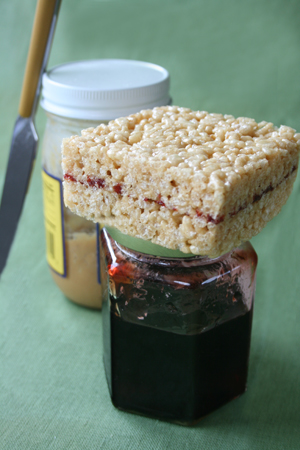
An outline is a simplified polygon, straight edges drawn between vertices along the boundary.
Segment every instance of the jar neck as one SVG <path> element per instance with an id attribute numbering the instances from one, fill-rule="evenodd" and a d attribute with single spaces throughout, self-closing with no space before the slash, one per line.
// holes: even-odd
<path id="1" fill-rule="evenodd" d="M 45 110 L 46 115 L 50 121 L 56 122 L 57 123 L 61 126 L 65 127 L 69 127 L 71 122 L 72 124 L 80 129 L 85 129 L 91 127 L 95 127 L 103 123 L 107 125 L 108 121 L 102 120 L 93 120 L 81 119 L 73 118 L 62 116 L 49 112 Z"/>
<path id="2" fill-rule="evenodd" d="M 175 250 L 170 250 L 147 241 L 126 235 L 111 227 L 106 227 L 102 230 L 107 239 L 113 239 L 114 244 L 121 253 L 135 260 L 150 264 L 175 266 L 179 263 L 185 263 L 188 265 L 205 265 L 217 262 L 227 256 L 228 254 L 220 256 L 216 258 L 209 258 L 208 256 L 188 254 Z"/>
<path id="3" fill-rule="evenodd" d="M 179 263 L 186 263 L 186 265 L 206 265 L 214 263 L 219 261 L 228 255 L 227 254 L 216 258 L 211 258 L 204 256 L 195 255 L 191 257 L 164 257 L 141 253 L 125 247 L 115 241 L 117 248 L 124 254 L 138 261 L 143 261 L 144 263 L 165 266 L 175 266 Z"/>

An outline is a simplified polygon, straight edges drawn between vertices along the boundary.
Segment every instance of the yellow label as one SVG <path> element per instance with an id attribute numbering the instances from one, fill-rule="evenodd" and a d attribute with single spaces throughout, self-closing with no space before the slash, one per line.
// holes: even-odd
<path id="1" fill-rule="evenodd" d="M 52 269 L 62 276 L 66 276 L 65 263 L 64 241 L 63 224 L 62 192 L 62 184 L 59 179 L 49 175 L 45 170 L 42 171 L 43 185 L 44 209 L 44 213 L 46 237 L 46 254 L 48 263 Z"/>

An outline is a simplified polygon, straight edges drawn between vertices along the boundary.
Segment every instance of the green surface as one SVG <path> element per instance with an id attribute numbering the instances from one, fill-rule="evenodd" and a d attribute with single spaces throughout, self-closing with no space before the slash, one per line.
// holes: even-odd
<path id="1" fill-rule="evenodd" d="M 252 242 L 259 256 L 259 261 L 248 387 L 247 393 L 204 419 L 196 427 L 186 428 L 118 411 L 111 405 L 102 364 L 102 338 L 101 313 L 81 308 L 67 301 L 52 282 L 45 260 L 40 164 L 38 159 L 34 172 L 24 211 L 6 269 L 0 281 L 0 450 L 63 449 L 162 449 L 180 450 L 195 449 L 276 449 L 300 449 L 300 280 L 299 273 L 300 251 L 300 180 L 298 176 L 292 195 L 280 214 Z M 300 3 L 295 0 L 238 1 L 170 0 L 135 1 L 63 0 L 50 65 L 78 59 L 116 57 L 145 60 L 163 65 L 170 71 L 172 103 L 193 108 L 231 114 L 290 125 L 300 131 Z M 3 181 L 13 125 L 15 121 L 35 6 L 34 0 L 0 0 L 0 109 L 0 187 Z M 38 110 L 37 129 L 42 136 L 45 120 L 43 111 Z"/>

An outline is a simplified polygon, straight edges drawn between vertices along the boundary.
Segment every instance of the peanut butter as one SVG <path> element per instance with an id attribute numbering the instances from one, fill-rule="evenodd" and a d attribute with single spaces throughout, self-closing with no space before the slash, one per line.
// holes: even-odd
<path id="1" fill-rule="evenodd" d="M 66 207 L 62 207 L 63 214 L 62 221 L 64 240 L 63 246 L 65 265 L 65 273 L 61 274 L 57 273 L 50 263 L 50 270 L 53 280 L 68 299 L 80 305 L 96 309 L 100 309 L 102 304 L 102 294 L 101 285 L 98 281 L 97 244 L 96 225 L 91 222 L 74 214 Z M 74 134 L 79 133 L 81 128 L 95 123 L 91 121 L 73 120 L 49 114 L 43 141 L 43 169 L 47 171 L 48 175 L 52 176 L 61 181 L 62 180 L 61 157 L 60 149 L 62 138 L 68 133 Z M 62 198 L 54 200 L 62 203 Z"/>
<path id="2" fill-rule="evenodd" d="M 67 270 L 67 277 L 62 277 L 51 270 L 51 274 L 55 282 L 67 298 L 78 304 L 92 308 L 100 309 L 102 305 L 101 286 L 97 280 L 96 241 L 96 233 L 89 234 L 84 232 L 77 232 L 70 238 L 65 239 L 66 262 Z"/>

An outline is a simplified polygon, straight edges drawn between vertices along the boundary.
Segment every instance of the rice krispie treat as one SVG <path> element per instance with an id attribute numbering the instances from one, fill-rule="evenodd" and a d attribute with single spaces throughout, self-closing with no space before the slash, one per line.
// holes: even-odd
<path id="1" fill-rule="evenodd" d="M 300 135 L 287 126 L 276 127 L 266 122 L 256 123 L 253 119 L 241 117 L 237 119 L 230 115 L 213 114 L 172 106 L 155 108 L 112 121 L 107 125 L 103 124 L 94 129 L 83 130 L 81 136 L 74 136 L 63 141 L 64 200 L 67 206 L 75 213 L 88 219 L 115 227 L 125 234 L 141 238 L 171 249 L 177 249 L 183 252 L 215 257 L 228 251 L 260 232 L 267 222 L 277 215 L 289 196 L 296 176 L 300 146 Z"/>

